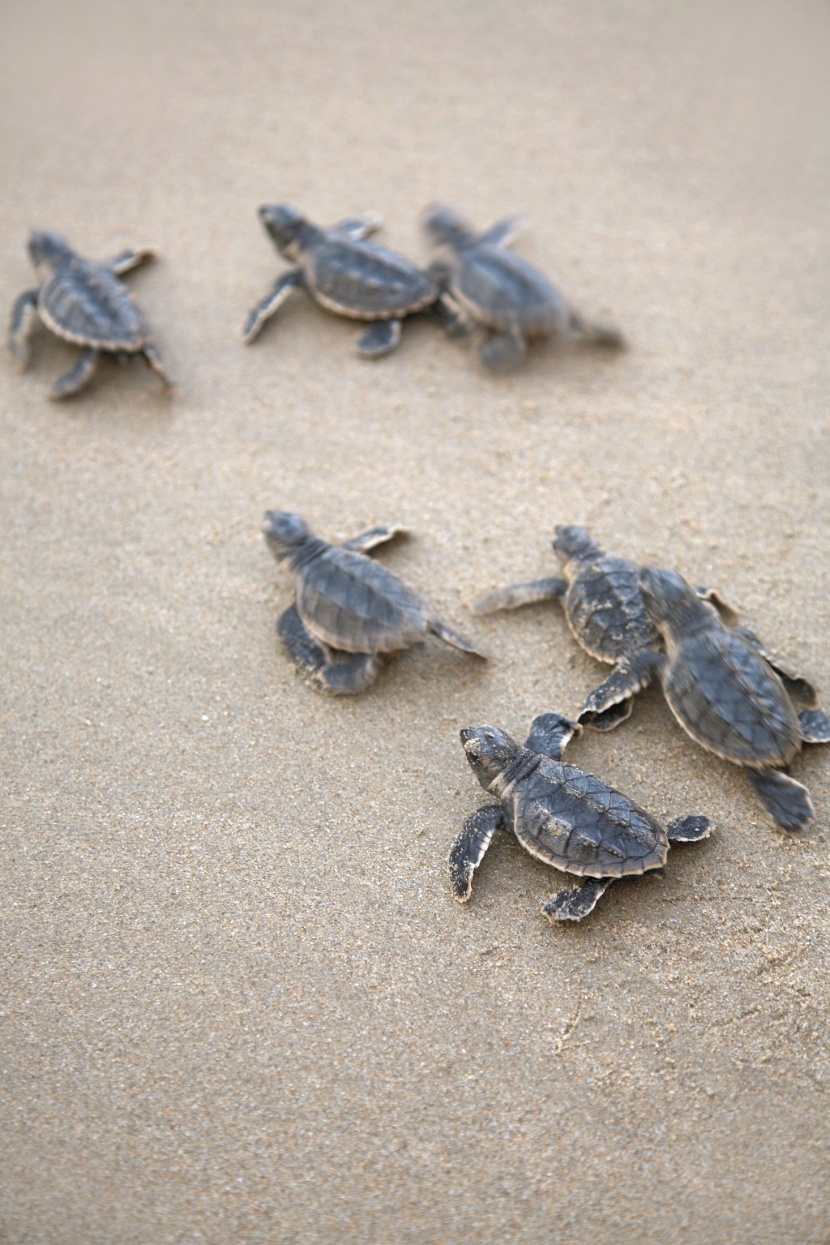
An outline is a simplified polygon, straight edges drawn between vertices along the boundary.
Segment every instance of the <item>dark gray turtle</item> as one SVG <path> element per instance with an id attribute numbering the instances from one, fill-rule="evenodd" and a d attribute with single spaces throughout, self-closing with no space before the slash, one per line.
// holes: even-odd
<path id="1" fill-rule="evenodd" d="M 34 231 L 29 239 L 29 250 L 41 284 L 38 289 L 28 290 L 19 296 L 13 307 L 9 335 L 9 347 L 23 370 L 29 362 L 29 338 L 37 317 L 58 337 L 84 348 L 74 368 L 55 382 L 49 395 L 54 398 L 64 398 L 76 393 L 90 380 L 102 351 L 123 357 L 140 355 L 159 375 L 166 385 L 171 386 L 155 346 L 150 341 L 149 329 L 142 312 L 119 277 L 152 256 L 151 250 L 126 251 L 103 263 L 81 259 L 57 233 Z"/>
<path id="2" fill-rule="evenodd" d="M 621 334 L 615 330 L 587 324 L 546 277 L 525 260 L 507 250 L 521 223 L 517 217 L 501 221 L 478 236 L 453 209 L 436 205 L 425 212 L 424 225 L 433 242 L 441 248 L 441 257 L 430 270 L 443 287 L 442 304 L 454 307 L 457 316 L 456 331 L 481 325 L 487 334 L 478 351 L 480 361 L 490 369 L 496 370 L 518 366 L 525 354 L 528 340 L 556 335 L 577 337 L 615 348 L 624 344 Z"/>
<path id="3" fill-rule="evenodd" d="M 648 615 L 665 642 L 665 651 L 651 654 L 652 672 L 659 675 L 669 707 L 684 730 L 708 751 L 744 767 L 764 806 L 778 825 L 791 832 L 800 829 L 814 814 L 808 791 L 785 772 L 803 743 L 830 743 L 830 719 L 819 709 L 815 688 L 805 679 L 791 672 L 765 650 L 754 634 L 746 628 L 727 628 L 716 612 L 674 571 L 644 568 L 640 577 Z M 806 700 L 808 707 L 798 711 L 792 699 Z"/>
<path id="4" fill-rule="evenodd" d="M 280 275 L 266 296 L 250 312 L 243 329 L 243 341 L 250 344 L 293 289 L 304 288 L 323 308 L 352 319 L 373 322 L 357 341 L 357 350 L 363 357 L 377 357 L 391 351 L 400 341 L 402 318 L 433 305 L 439 293 L 433 280 L 402 255 L 364 240 L 366 236 L 380 227 L 381 219 L 376 213 L 348 219 L 326 230 L 315 226 L 290 205 L 260 206 L 259 216 L 281 254 L 298 266 Z"/>
<path id="5" fill-rule="evenodd" d="M 295 513 L 267 511 L 262 531 L 272 552 L 279 562 L 287 560 L 295 578 L 296 601 L 280 618 L 277 631 L 298 667 L 319 687 L 334 694 L 354 694 L 364 690 L 377 678 L 384 656 L 423 641 L 429 631 L 452 646 L 477 657 L 484 657 L 470 642 L 432 615 L 426 603 L 396 576 L 364 555 L 371 549 L 393 538 L 401 529 L 378 526 L 336 547 L 312 535 L 303 519 Z"/>
<path id="6" fill-rule="evenodd" d="M 667 829 L 630 799 L 593 776 L 561 761 L 562 752 L 580 725 L 554 712 L 535 717 L 524 748 L 495 726 L 469 727 L 460 732 L 467 759 L 482 786 L 500 802 L 482 807 L 468 819 L 448 858 L 454 896 L 463 903 L 470 898 L 473 876 L 498 828 L 505 830 L 531 855 L 558 869 L 586 878 L 578 888 L 560 891 L 543 909 L 551 921 L 580 920 L 591 912 L 602 894 L 615 879 L 661 868 L 665 864 L 670 841 L 695 841 L 708 837 L 712 829 L 706 817 L 690 816 L 674 820 Z"/>
<path id="7" fill-rule="evenodd" d="M 616 666 L 611 676 L 590 694 L 579 717 L 580 723 L 598 730 L 611 730 L 631 715 L 635 693 L 649 682 L 653 672 L 652 653 L 660 644 L 660 633 L 649 617 L 640 587 L 640 564 L 605 553 L 583 526 L 557 525 L 552 546 L 564 572 L 564 578 L 546 578 L 503 588 L 480 599 L 472 608 L 476 614 L 486 614 L 544 600 L 560 600 L 568 624 L 577 641 L 593 658 Z M 731 614 L 714 590 L 699 588 L 698 593 Z"/>

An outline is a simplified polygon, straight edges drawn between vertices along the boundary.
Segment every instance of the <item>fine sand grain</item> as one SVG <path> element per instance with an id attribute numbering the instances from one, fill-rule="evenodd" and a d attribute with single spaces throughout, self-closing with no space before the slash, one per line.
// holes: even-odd
<path id="1" fill-rule="evenodd" d="M 151 244 L 160 258 L 129 277 L 178 389 L 170 396 L 146 368 L 105 362 L 87 393 L 61 406 L 46 392 L 76 352 L 39 332 L 27 374 L 1 359 L 3 745 L 3 958 L 0 1240 L 11 1245 L 556 1243 L 560 1245 L 826 1245 L 830 1238 L 830 914 L 830 750 L 808 749 L 793 766 L 816 803 L 812 828 L 792 840 L 772 827 L 740 771 L 695 748 L 652 688 L 620 731 L 576 739 L 569 754 L 665 819 L 705 811 L 717 826 L 710 841 L 672 851 L 665 874 L 614 886 L 584 926 L 551 929 L 540 910 L 562 879 L 504 840 L 493 843 L 466 909 L 451 900 L 444 861 L 463 820 L 483 799 L 458 744 L 459 727 L 491 721 L 518 735 L 544 709 L 575 713 L 602 669 L 575 646 L 554 606 L 473 620 L 469 602 L 498 584 L 553 572 L 548 540 L 555 522 L 584 522 L 607 547 L 713 585 L 830 699 L 828 336 L 830 329 L 830 20 L 818 1 L 663 5 L 654 0 L 420 0 L 410 3 L 237 0 L 6 0 L 0 19 L 2 301 L 33 284 L 24 244 L 30 227 L 59 229 L 91 257 Z M 242 320 L 283 266 L 255 217 L 258 204 L 292 200 L 322 223 L 374 208 L 386 217 L 381 240 L 426 261 L 417 215 L 432 200 L 452 202 L 483 227 L 514 211 L 530 217 L 516 250 L 553 275 L 585 315 L 624 329 L 628 352 L 547 346 L 510 376 L 483 375 L 470 350 L 423 322 L 406 324 L 400 350 L 374 365 L 354 356 L 355 327 L 294 294 L 250 349 L 238 342 Z M 414 535 L 378 555 L 492 655 L 486 668 L 433 641 L 394 662 L 365 697 L 333 702 L 306 688 L 277 646 L 273 626 L 291 591 L 258 532 L 266 507 L 298 509 L 331 540 L 383 521 L 407 525 Z"/>

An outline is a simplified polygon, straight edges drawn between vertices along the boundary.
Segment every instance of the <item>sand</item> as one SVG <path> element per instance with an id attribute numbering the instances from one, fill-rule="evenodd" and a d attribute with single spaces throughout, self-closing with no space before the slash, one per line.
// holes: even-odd
<path id="1" fill-rule="evenodd" d="M 716 586 L 766 639 L 830 695 L 828 427 L 828 15 L 818 3 L 659 5 L 658 0 L 418 3 L 90 2 L 7 0 L 0 33 L 2 287 L 7 304 L 33 281 L 24 246 L 30 227 L 58 228 L 91 257 L 152 244 L 160 258 L 129 278 L 178 387 L 170 397 L 146 369 L 106 363 L 88 393 L 60 406 L 46 392 L 75 352 L 41 333 L 27 374 L 0 366 L 3 509 L 3 997 L 0 1240 L 11 1243 L 457 1243 L 824 1245 L 830 1240 L 828 1010 L 830 758 L 814 748 L 795 761 L 817 807 L 813 827 L 794 840 L 772 827 L 740 771 L 695 748 L 652 688 L 623 729 L 574 741 L 570 755 L 665 818 L 706 811 L 718 827 L 709 841 L 672 852 L 666 874 L 613 887 L 584 926 L 552 929 L 540 912 L 561 877 L 504 840 L 493 844 L 466 909 L 451 900 L 444 861 L 463 820 L 484 798 L 459 748 L 458 728 L 490 720 L 519 736 L 537 711 L 576 712 L 602 669 L 576 647 L 553 606 L 477 621 L 469 602 L 504 581 L 552 573 L 549 539 L 555 522 L 584 522 L 607 547 Z M 619 356 L 574 345 L 539 349 L 511 376 L 484 375 L 469 350 L 426 323 L 406 324 L 400 350 L 373 365 L 354 355 L 355 327 L 295 295 L 250 349 L 237 340 L 243 317 L 283 266 L 254 215 L 259 203 L 292 200 L 323 223 L 373 208 L 385 216 L 384 241 L 426 261 L 417 215 L 431 200 L 453 202 L 482 227 L 517 210 L 529 218 L 516 250 L 552 274 L 585 314 L 623 328 L 631 348 Z M 273 627 L 291 592 L 258 533 L 265 507 L 297 508 L 330 540 L 393 521 L 413 534 L 379 556 L 492 654 L 485 669 L 436 642 L 405 654 L 363 698 L 334 702 L 310 691 L 278 648 Z"/>

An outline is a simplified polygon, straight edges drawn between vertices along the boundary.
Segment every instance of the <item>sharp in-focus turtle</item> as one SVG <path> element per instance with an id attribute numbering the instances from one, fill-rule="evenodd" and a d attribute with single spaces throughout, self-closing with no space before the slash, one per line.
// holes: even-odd
<path id="1" fill-rule="evenodd" d="M 431 614 L 428 605 L 396 576 L 364 555 L 371 549 L 391 539 L 403 529 L 384 526 L 375 527 L 336 547 L 313 535 L 302 518 L 295 513 L 267 511 L 262 531 L 277 561 L 287 561 L 294 576 L 296 600 L 280 617 L 277 631 L 296 664 L 316 686 L 333 694 L 353 694 L 365 690 L 377 678 L 384 656 L 423 641 L 429 631 L 453 647 L 483 659 L 474 645 Z"/>
<path id="2" fill-rule="evenodd" d="M 611 730 L 631 715 L 634 695 L 651 680 L 653 671 L 652 652 L 660 645 L 660 633 L 649 617 L 640 587 L 641 565 L 627 559 L 607 554 L 591 537 L 586 528 L 574 525 L 557 525 L 552 547 L 564 571 L 564 578 L 545 578 L 504 588 L 482 598 L 472 607 L 476 614 L 486 614 L 544 600 L 561 600 L 567 623 L 578 642 L 592 657 L 615 666 L 613 674 L 590 694 L 579 717 L 580 723 L 598 730 Z M 699 588 L 699 596 L 712 601 L 727 614 L 733 614 L 712 589 Z"/>
<path id="3" fill-rule="evenodd" d="M 359 355 L 369 358 L 382 356 L 396 347 L 400 339 L 402 318 L 430 307 L 439 295 L 435 282 L 404 256 L 364 239 L 382 225 L 381 217 L 374 213 L 345 220 L 326 230 L 315 226 L 293 207 L 286 204 L 260 207 L 259 214 L 265 228 L 280 252 L 297 266 L 279 276 L 266 296 L 251 310 L 243 329 L 243 341 L 250 344 L 293 289 L 302 287 L 325 309 L 355 320 L 372 322 L 356 343 Z"/>
<path id="4" fill-rule="evenodd" d="M 759 797 L 774 821 L 785 830 L 797 831 L 813 816 L 808 790 L 785 772 L 803 743 L 830 743 L 830 720 L 820 709 L 813 684 L 791 671 L 768 653 L 751 630 L 726 626 L 712 607 L 702 600 L 677 572 L 645 568 L 641 574 L 643 596 L 652 624 L 661 632 L 666 651 L 651 654 L 652 673 L 658 673 L 671 711 L 685 731 L 703 747 L 725 759 L 744 767 Z M 809 706 L 798 711 L 793 703 L 793 697 Z"/>
<path id="5" fill-rule="evenodd" d="M 674 820 L 667 829 L 630 799 L 593 776 L 560 760 L 565 747 L 580 726 L 555 712 L 535 717 L 524 748 L 495 726 L 469 727 L 460 732 L 467 759 L 483 788 L 494 795 L 499 802 L 483 806 L 467 820 L 449 855 L 449 872 L 455 897 L 463 903 L 470 898 L 473 877 L 497 829 L 507 830 L 529 854 L 556 868 L 585 878 L 580 887 L 561 891 L 543 908 L 550 921 L 580 920 L 591 912 L 602 894 L 615 879 L 661 868 L 665 863 L 670 842 L 698 841 L 712 832 L 707 817 L 689 816 Z"/>
<path id="6" fill-rule="evenodd" d="M 29 338 L 37 317 L 57 336 L 83 348 L 76 365 L 52 386 L 50 396 L 59 399 L 75 394 L 90 380 L 102 351 L 125 357 L 141 356 L 156 371 L 167 386 L 171 385 L 156 348 L 150 340 L 149 329 L 142 312 L 119 277 L 152 256 L 152 250 L 128 250 L 105 262 L 86 261 L 74 252 L 64 238 L 55 233 L 34 231 L 29 239 L 29 251 L 41 283 L 39 288 L 26 291 L 18 297 L 13 308 L 9 333 L 9 347 L 23 370 L 29 362 Z"/>
<path id="7" fill-rule="evenodd" d="M 519 218 L 504 219 L 479 236 L 450 207 L 434 206 L 425 212 L 424 225 L 433 243 L 440 247 L 441 258 L 429 269 L 442 286 L 442 306 L 454 305 L 457 315 L 456 331 L 482 326 L 487 333 L 478 351 L 481 364 L 494 371 L 518 366 L 525 354 L 528 340 L 556 335 L 582 338 L 605 346 L 620 347 L 624 341 L 618 330 L 587 324 L 558 290 L 539 270 L 507 249 L 521 224 Z"/>

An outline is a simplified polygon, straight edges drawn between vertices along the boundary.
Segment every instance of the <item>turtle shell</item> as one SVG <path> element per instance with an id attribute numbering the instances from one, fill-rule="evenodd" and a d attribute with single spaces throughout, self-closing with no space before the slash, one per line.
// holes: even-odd
<path id="1" fill-rule="evenodd" d="M 356 653 L 382 653 L 404 649 L 424 638 L 429 614 L 425 602 L 396 576 L 377 563 L 360 554 L 328 545 L 319 540 L 314 550 L 304 551 L 305 559 L 301 566 L 295 566 L 296 607 L 304 623 L 314 636 L 335 649 Z"/>
<path id="2" fill-rule="evenodd" d="M 124 286 L 105 265 L 73 257 L 44 282 L 38 296 L 38 311 L 45 324 L 59 337 L 82 346 L 91 346 L 106 350 L 136 352 L 148 341 L 149 330 L 143 315 Z"/>
<path id="3" fill-rule="evenodd" d="M 640 566 L 635 562 L 604 554 L 580 566 L 569 584 L 564 600 L 566 618 L 578 642 L 595 658 L 604 662 L 615 663 L 625 656 L 661 644 L 659 631 L 650 620 L 640 587 Z"/>
<path id="4" fill-rule="evenodd" d="M 437 291 L 434 283 L 409 260 L 393 251 L 369 242 L 357 242 L 327 237 L 312 248 L 305 270 L 308 284 L 315 298 L 327 309 L 352 318 L 366 320 L 381 320 L 405 315 L 419 310 L 435 300 Z"/>
<path id="5" fill-rule="evenodd" d="M 801 747 L 802 732 L 796 711 L 780 679 L 760 654 L 743 638 L 718 625 L 695 633 L 674 645 L 669 637 L 667 662 L 661 676 L 667 701 L 676 718 L 689 735 L 705 748 L 737 764 L 764 767 L 780 767 L 787 764 Z"/>
<path id="6" fill-rule="evenodd" d="M 567 328 L 570 316 L 568 305 L 560 293 L 543 274 L 522 258 L 503 248 L 480 243 L 461 250 L 451 284 L 453 294 L 474 318 L 495 329 L 506 331 L 520 330 L 526 336 L 543 335 Z"/>
<path id="7" fill-rule="evenodd" d="M 543 757 L 531 773 L 515 782 L 502 798 L 517 839 L 530 854 L 563 871 L 590 877 L 616 877 L 641 874 L 666 864 L 669 838 L 660 823 L 624 795 L 578 768 Z"/>

